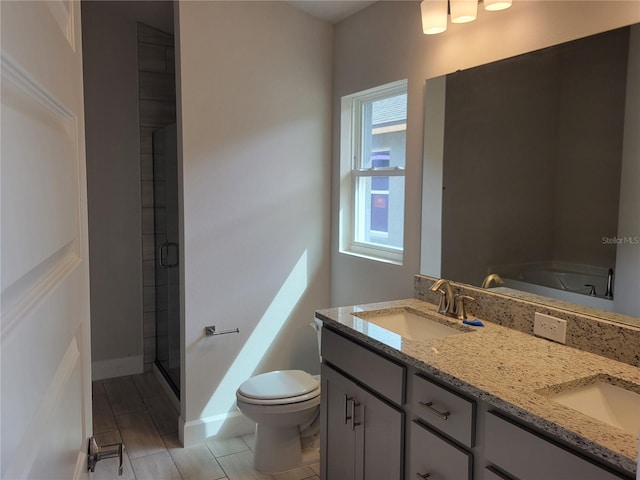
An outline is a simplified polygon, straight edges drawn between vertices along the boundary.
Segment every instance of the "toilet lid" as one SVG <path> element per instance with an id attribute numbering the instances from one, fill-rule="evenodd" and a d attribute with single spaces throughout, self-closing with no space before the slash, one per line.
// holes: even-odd
<path id="1" fill-rule="evenodd" d="M 286 370 L 284 371 L 275 371 L 269 372 L 255 376 L 244 382 L 238 389 L 239 393 L 245 397 L 257 399 L 282 399 L 305 395 L 319 388 L 319 381 L 308 373 L 300 370 Z"/>

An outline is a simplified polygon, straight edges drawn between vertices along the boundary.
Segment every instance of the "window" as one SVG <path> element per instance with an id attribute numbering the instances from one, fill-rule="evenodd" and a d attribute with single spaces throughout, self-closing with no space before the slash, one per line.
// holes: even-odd
<path id="1" fill-rule="evenodd" d="M 403 251 L 406 126 L 407 96 L 407 82 L 405 80 L 342 97 L 341 135 L 340 252 L 401 264 Z"/>

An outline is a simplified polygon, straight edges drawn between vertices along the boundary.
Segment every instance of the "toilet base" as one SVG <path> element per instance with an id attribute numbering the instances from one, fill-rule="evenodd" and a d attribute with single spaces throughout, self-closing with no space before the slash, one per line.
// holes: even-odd
<path id="1" fill-rule="evenodd" d="M 315 463 L 319 461 L 319 449 L 315 447 L 301 449 L 300 431 L 297 426 L 289 428 L 270 428 L 259 423 L 256 427 L 256 436 L 254 454 L 254 470 L 265 473 L 279 473 Z"/>

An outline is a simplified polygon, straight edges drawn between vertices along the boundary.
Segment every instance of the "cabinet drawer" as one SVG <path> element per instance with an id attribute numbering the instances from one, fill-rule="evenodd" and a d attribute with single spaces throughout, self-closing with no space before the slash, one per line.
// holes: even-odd
<path id="1" fill-rule="evenodd" d="M 470 448 L 474 446 L 474 425 L 475 403 L 419 375 L 414 375 L 411 403 L 413 412 L 427 423 L 464 445 Z"/>
<path id="2" fill-rule="evenodd" d="M 587 479 L 610 480 L 619 480 L 624 477 L 611 472 L 551 442 L 540 436 L 521 427 L 510 421 L 489 412 L 486 419 L 485 452 L 487 459 L 511 475 L 522 480 L 582 480 Z"/>
<path id="3" fill-rule="evenodd" d="M 411 441 L 410 464 L 409 469 L 406 473 L 406 478 L 411 479 L 419 478 L 420 474 L 424 478 L 427 473 L 430 478 L 441 480 L 470 480 L 472 470 L 472 455 L 418 423 L 414 421 L 411 425 Z"/>
<path id="4" fill-rule="evenodd" d="M 321 350 L 323 361 L 332 364 L 398 405 L 402 405 L 404 401 L 404 389 L 405 367 L 390 360 L 360 345 L 325 327 L 322 332 Z"/>

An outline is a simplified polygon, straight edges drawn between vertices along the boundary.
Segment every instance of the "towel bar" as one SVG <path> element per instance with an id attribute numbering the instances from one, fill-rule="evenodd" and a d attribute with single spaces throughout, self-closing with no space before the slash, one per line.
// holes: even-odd
<path id="1" fill-rule="evenodd" d="M 217 332 L 215 326 L 209 326 L 205 327 L 205 335 L 208 336 L 214 336 L 227 334 L 234 333 L 239 333 L 239 328 L 225 330 Z"/>

